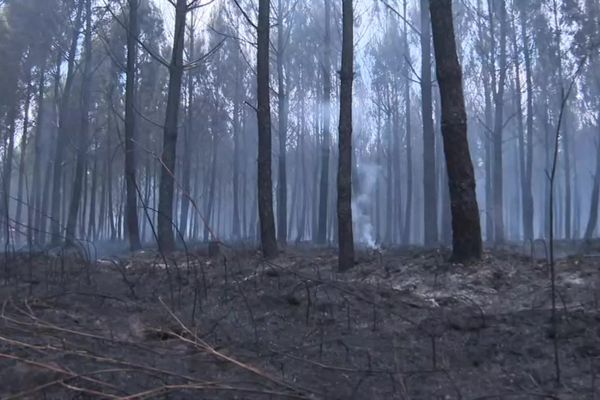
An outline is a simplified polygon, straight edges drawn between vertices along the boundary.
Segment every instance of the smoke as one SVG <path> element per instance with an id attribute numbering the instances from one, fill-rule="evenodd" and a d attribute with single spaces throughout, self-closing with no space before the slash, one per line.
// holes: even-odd
<path id="1" fill-rule="evenodd" d="M 352 203 L 353 221 L 355 236 L 358 243 L 366 246 L 372 249 L 378 248 L 372 220 L 370 213 L 373 196 L 373 192 L 380 169 L 378 165 L 367 163 L 359 164 L 358 171 L 358 183 Z"/>

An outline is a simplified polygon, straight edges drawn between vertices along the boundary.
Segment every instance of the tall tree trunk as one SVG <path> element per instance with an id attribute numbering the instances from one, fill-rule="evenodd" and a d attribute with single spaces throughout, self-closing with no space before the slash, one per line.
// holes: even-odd
<path id="1" fill-rule="evenodd" d="M 40 208 L 36 225 L 37 233 L 37 241 L 40 245 L 45 244 L 48 236 L 47 227 L 51 212 L 49 210 L 51 202 L 51 186 L 54 167 L 53 164 L 51 168 L 46 168 L 43 177 L 40 176 L 43 182 L 43 187 L 40 200 Z M 60 66 L 62 62 L 62 54 L 58 52 L 56 60 L 56 66 L 53 78 L 53 97 L 54 99 L 52 116 L 54 116 L 58 114 L 60 92 L 60 80 L 61 70 Z M 51 160 L 50 155 L 46 155 L 44 162 L 48 162 Z M 47 143 L 55 142 L 52 134 Z M 44 154 L 44 153 L 40 147 L 40 154 Z M 55 133 L 53 129 L 48 132 Z M 55 162 L 55 159 L 51 162 Z"/>
<path id="2" fill-rule="evenodd" d="M 331 35 L 330 30 L 331 8 L 330 0 L 324 0 L 325 14 L 325 22 L 324 51 L 322 66 L 323 91 L 322 108 L 322 124 L 321 161 L 321 174 L 320 178 L 318 220 L 318 226 L 317 243 L 324 244 L 327 242 L 327 221 L 329 178 L 330 138 L 331 95 L 332 87 L 330 70 L 331 68 Z"/>
<path id="3" fill-rule="evenodd" d="M 3 195 L 3 217 L 5 220 L 4 231 L 5 247 L 4 251 L 8 252 L 12 236 L 11 228 L 10 205 L 11 204 L 10 197 L 12 174 L 12 167 L 14 156 L 14 143 L 16 131 L 16 124 L 18 103 L 16 89 L 15 92 L 14 104 L 10 108 L 7 114 L 6 118 L 7 134 L 5 142 L 5 153 L 2 177 Z"/>
<path id="4" fill-rule="evenodd" d="M 34 156 L 32 178 L 32 198 L 31 205 L 28 209 L 28 224 L 27 229 L 28 243 L 31 244 L 38 241 L 39 235 L 40 220 L 43 216 L 41 206 L 42 199 L 41 180 L 41 173 L 40 169 L 43 164 L 42 158 L 46 156 L 42 153 L 42 126 L 45 116 L 45 96 L 44 98 L 46 67 L 45 62 L 41 66 L 37 92 L 37 108 L 36 125 L 34 141 Z"/>
<path id="5" fill-rule="evenodd" d="M 522 108 L 522 93 L 521 72 L 519 54 L 519 50 L 517 38 L 517 28 L 513 25 L 511 30 L 511 34 L 513 51 L 513 62 L 515 77 L 515 84 L 514 88 L 517 125 L 518 147 L 518 154 L 521 190 L 522 219 L 521 220 L 524 238 L 525 240 L 530 239 L 525 236 L 527 222 L 526 217 L 527 199 L 526 201 L 527 191 L 526 165 L 525 132 Z"/>
<path id="6" fill-rule="evenodd" d="M 127 65 L 125 97 L 125 160 L 126 198 L 126 205 L 125 209 L 127 234 L 130 250 L 133 251 L 140 249 L 141 245 L 137 207 L 137 200 L 138 192 L 136 180 L 136 118 L 135 111 L 137 59 L 137 38 L 139 34 L 138 20 L 139 0 L 129 0 L 129 21 L 127 31 Z"/>
<path id="7" fill-rule="evenodd" d="M 242 73 L 240 54 L 241 49 L 236 46 L 235 51 L 235 65 L 236 71 L 235 80 L 233 114 L 233 140 L 234 144 L 233 155 L 232 184 L 233 195 L 232 238 L 235 240 L 241 240 L 240 213 L 240 206 L 239 202 L 240 192 L 240 185 L 239 181 L 240 177 L 241 153 L 240 145 L 241 117 L 241 112 L 240 108 L 241 100 L 241 85 Z M 244 202 L 241 207 L 246 207 Z"/>
<path id="8" fill-rule="evenodd" d="M 180 104 L 183 68 L 183 57 L 185 30 L 185 23 L 187 11 L 187 0 L 177 0 L 175 10 L 175 26 L 171 61 L 169 67 L 169 85 L 164 128 L 159 197 L 158 216 L 158 244 L 162 251 L 171 251 L 175 249 L 175 239 L 173 229 L 173 206 L 175 187 L 176 148 L 178 129 L 178 113 Z"/>
<path id="9" fill-rule="evenodd" d="M 409 245 L 411 240 L 412 216 L 412 200 L 413 182 L 412 149 L 411 99 L 410 88 L 410 80 L 406 78 L 404 95 L 405 105 L 405 121 L 406 147 L 407 155 L 406 159 L 407 177 L 407 183 L 405 213 L 404 222 L 403 243 Z M 407 78 L 410 73 L 410 49 L 408 41 L 407 6 L 407 0 L 404 0 L 403 8 L 404 22 L 404 26 L 403 37 L 404 41 L 405 71 Z"/>
<path id="10" fill-rule="evenodd" d="M 63 171 L 64 151 L 67 143 L 69 111 L 69 105 L 72 87 L 75 74 L 75 61 L 79 36 L 83 22 L 82 15 L 85 4 L 82 1 L 78 6 L 68 56 L 66 80 L 60 103 L 58 123 L 58 132 L 56 142 L 56 148 L 53 169 L 51 205 L 51 229 L 52 243 L 57 244 L 61 239 L 61 205 L 66 204 L 66 199 L 61 196 L 62 179 Z"/>
<path id="11" fill-rule="evenodd" d="M 258 128 L 258 200 L 260 224 L 260 233 L 263 256 L 269 258 L 275 256 L 277 252 L 277 248 L 273 210 L 273 199 L 271 169 L 272 162 L 271 157 L 271 123 L 269 81 L 270 17 L 270 0 L 259 0 L 259 8 L 257 34 L 257 94 L 258 106 L 257 110 Z"/>
<path id="12" fill-rule="evenodd" d="M 532 65 L 528 38 L 527 33 L 527 18 L 526 11 L 527 7 L 523 6 L 521 10 L 520 19 L 521 32 L 523 43 L 523 49 L 525 65 L 526 89 L 527 96 L 526 111 L 527 115 L 526 120 L 526 126 L 527 130 L 526 137 L 526 158 L 525 173 L 524 202 L 523 218 L 524 220 L 524 236 L 526 240 L 533 240 L 534 236 L 533 222 L 534 212 L 534 207 L 532 191 L 533 157 L 533 90 Z"/>
<path id="13" fill-rule="evenodd" d="M 212 132 L 212 157 L 210 173 L 209 193 L 208 194 L 205 214 L 204 235 L 203 237 L 205 242 L 216 239 L 208 234 L 218 227 L 212 223 L 213 219 L 212 217 L 216 193 L 217 163 L 218 152 L 217 123 L 213 119 L 212 123 L 213 127 Z"/>
<path id="14" fill-rule="evenodd" d="M 394 243 L 402 244 L 403 236 L 404 208 L 402 194 L 402 176 L 401 172 L 402 142 L 402 138 L 400 124 L 400 118 L 399 114 L 400 104 L 398 91 L 396 87 L 393 88 L 393 110 L 393 128 L 394 132 L 393 139 L 394 143 L 393 148 L 393 165 L 394 169 L 393 176 L 395 200 L 394 201 L 395 206 L 393 211 L 395 212 L 392 237 Z M 399 85 L 401 83 L 395 83 L 394 86 Z"/>
<path id="15" fill-rule="evenodd" d="M 430 5 L 433 39 L 436 61 L 436 68 L 442 106 L 442 130 L 451 201 L 453 240 L 453 259 L 459 261 L 481 258 L 482 252 L 481 232 L 478 207 L 475 189 L 475 178 L 467 138 L 467 121 L 462 83 L 462 72 L 457 56 L 453 22 L 452 5 L 451 0 L 430 0 Z"/>
<path id="16" fill-rule="evenodd" d="M 82 77 L 81 110 L 80 130 L 76 146 L 76 163 L 74 180 L 68 214 L 66 230 L 66 238 L 67 242 L 71 242 L 75 240 L 76 236 L 76 225 L 82 197 L 83 188 L 83 181 L 85 165 L 85 159 L 87 155 L 89 122 L 90 94 L 90 90 L 92 50 L 92 15 L 91 0 L 86 0 L 85 5 L 86 17 L 84 41 L 84 68 Z"/>
<path id="17" fill-rule="evenodd" d="M 181 182 L 182 189 L 181 202 L 181 207 L 179 217 L 179 228 L 181 235 L 185 238 L 188 230 L 188 226 L 191 190 L 191 177 L 192 173 L 191 166 L 194 147 L 192 140 L 193 122 L 193 115 L 195 95 L 194 93 L 195 89 L 194 79 L 192 71 L 188 71 L 187 76 L 187 103 L 185 113 L 185 123 L 183 141 L 183 152 Z M 195 60 L 195 25 L 196 23 L 194 14 L 192 11 L 189 25 L 188 56 L 191 60 Z"/>
<path id="18" fill-rule="evenodd" d="M 92 169 L 91 173 L 92 177 L 90 192 L 90 202 L 88 220 L 88 231 L 87 240 L 92 241 L 96 239 L 95 235 L 96 227 L 96 201 L 97 195 L 98 173 L 98 157 L 95 152 L 93 156 Z"/>
<path id="19" fill-rule="evenodd" d="M 352 194 L 352 103 L 354 70 L 353 27 L 354 21 L 352 0 L 343 0 L 343 21 L 342 58 L 340 74 L 340 106 L 339 129 L 339 148 L 337 184 L 338 188 L 337 210 L 338 216 L 338 239 L 339 247 L 338 270 L 344 271 L 354 266 L 354 245 L 352 219 L 352 209 L 351 204 Z"/>
<path id="20" fill-rule="evenodd" d="M 387 153 L 386 168 L 387 172 L 386 203 L 386 220 L 385 243 L 389 245 L 393 244 L 393 227 L 396 222 L 393 216 L 394 212 L 393 203 L 393 189 L 394 185 L 392 160 L 393 156 L 393 130 L 392 125 L 391 112 L 387 110 L 386 115 L 387 145 Z M 388 110 L 391 110 L 391 105 L 388 105 Z"/>
<path id="21" fill-rule="evenodd" d="M 565 105 L 563 125 L 556 128 L 560 130 L 562 129 L 563 133 L 561 136 L 563 146 L 565 167 L 564 220 L 565 229 L 564 236 L 567 240 L 572 238 L 572 222 L 571 176 L 570 141 L 570 136 L 566 130 L 569 126 L 568 121 L 568 101 Z M 553 12 L 555 27 L 554 26 L 555 36 L 555 43 L 557 56 L 556 63 L 558 71 L 558 85 L 560 89 L 564 89 L 565 83 L 563 73 L 562 34 L 559 19 L 559 7 L 557 1 L 553 0 Z M 558 107 L 563 107 L 560 97 L 558 100 Z"/>
<path id="22" fill-rule="evenodd" d="M 308 176 L 308 172 L 306 166 L 305 131 L 306 118 L 305 111 L 305 100 L 302 94 L 300 94 L 300 123 L 298 141 L 298 148 L 300 153 L 299 158 L 300 156 L 301 181 L 302 189 L 302 209 L 299 214 L 297 231 L 296 242 L 299 242 L 303 240 L 305 235 L 308 206 L 308 190 L 309 185 Z"/>
<path id="23" fill-rule="evenodd" d="M 438 240 L 437 197 L 435 159 L 435 135 L 433 119 L 432 79 L 431 66 L 431 26 L 428 8 L 428 4 L 429 0 L 420 0 L 421 10 L 421 95 L 422 97 L 421 110 L 423 122 L 423 171 L 424 217 L 424 242 L 426 246 L 431 246 L 436 244 Z"/>
<path id="24" fill-rule="evenodd" d="M 278 84 L 278 125 L 279 147 L 278 167 L 277 218 L 277 238 L 280 243 L 285 245 L 287 241 L 287 173 L 286 160 L 287 136 L 288 100 L 286 80 L 284 74 L 285 44 L 283 20 L 283 4 L 282 0 L 278 0 L 277 21 L 277 52 L 276 57 Z"/>
<path id="25" fill-rule="evenodd" d="M 492 139 L 491 135 L 493 118 L 492 113 L 491 77 L 495 72 L 491 65 L 491 51 L 487 49 L 486 43 L 487 39 L 484 33 L 484 18 L 480 0 L 477 1 L 478 24 L 478 35 L 480 51 L 479 55 L 481 59 L 482 69 L 482 80 L 484 96 L 484 124 L 481 135 L 484 149 L 485 192 L 485 239 L 489 242 L 493 242 L 494 232 L 493 214 L 492 165 Z"/>
<path id="26" fill-rule="evenodd" d="M 27 195 L 25 200 L 23 197 L 24 184 L 27 180 L 25 168 L 25 162 L 27 150 L 27 145 L 29 140 L 28 136 L 29 124 L 29 115 L 31 100 L 32 83 L 30 82 L 31 78 L 31 71 L 29 70 L 25 79 L 27 87 L 26 86 L 22 135 L 20 145 L 20 152 L 18 174 L 17 205 L 15 219 L 16 223 L 19 224 L 18 231 L 23 233 L 24 222 L 22 219 L 22 207 L 24 203 L 29 208 L 33 207 L 29 193 Z"/>
<path id="27" fill-rule="evenodd" d="M 504 228 L 503 197 L 503 148 L 504 106 L 504 97 L 507 65 L 506 56 L 506 6 L 504 2 L 494 3 L 490 1 L 489 5 L 494 5 L 499 7 L 500 18 L 499 59 L 498 84 L 494 94 L 494 105 L 495 109 L 494 120 L 493 145 L 493 205 L 494 227 L 494 243 L 503 243 L 505 235 Z M 494 49 L 494 32 L 492 15 L 495 12 L 490 8 L 490 29 L 492 41 L 492 49 Z"/>

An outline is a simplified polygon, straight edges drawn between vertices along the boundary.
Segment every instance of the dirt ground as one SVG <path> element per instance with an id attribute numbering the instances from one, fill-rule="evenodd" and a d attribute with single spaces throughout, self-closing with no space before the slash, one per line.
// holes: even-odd
<path id="1" fill-rule="evenodd" d="M 0 270 L 0 399 L 278 399 L 558 399 L 600 399 L 600 270 L 600 257 L 590 255 L 561 257 L 557 263 L 557 330 L 552 329 L 549 269 L 538 247 L 532 260 L 528 249 L 515 247 L 486 253 L 483 262 L 473 265 L 448 264 L 446 252 L 411 249 L 361 252 L 356 267 L 346 274 L 335 273 L 335 250 L 293 247 L 276 259 L 264 262 L 254 251 L 223 247 L 220 256 L 210 259 L 202 247 L 165 257 L 152 251 L 94 260 L 71 251 L 4 256 Z M 560 384 L 556 384 L 555 345 L 559 360 Z"/>

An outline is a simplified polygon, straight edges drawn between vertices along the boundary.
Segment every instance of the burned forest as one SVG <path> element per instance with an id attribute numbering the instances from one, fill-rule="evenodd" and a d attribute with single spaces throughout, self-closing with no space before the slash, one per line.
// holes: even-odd
<path id="1" fill-rule="evenodd" d="M 589 0 L 0 0 L 0 399 L 160 399 L 451 400 L 600 399 L 600 1 Z"/>

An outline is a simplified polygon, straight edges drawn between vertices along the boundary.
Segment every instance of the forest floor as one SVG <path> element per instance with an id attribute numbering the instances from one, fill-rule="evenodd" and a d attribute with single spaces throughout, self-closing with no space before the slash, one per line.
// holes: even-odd
<path id="1" fill-rule="evenodd" d="M 150 251 L 91 261 L 75 253 L 21 254 L 4 259 L 0 274 L 0 399 L 136 399 L 157 398 L 180 399 L 466 399 L 600 399 L 600 323 L 600 256 L 562 256 L 557 262 L 558 350 L 562 383 L 556 386 L 549 272 L 545 260 L 533 259 L 516 248 L 487 252 L 482 262 L 469 266 L 447 263 L 447 252 L 412 249 L 361 252 L 356 267 L 348 273 L 337 274 L 335 250 L 293 247 L 272 261 L 262 261 L 255 251 L 224 248 L 218 257 L 209 259 L 204 248 L 165 257 Z"/>

